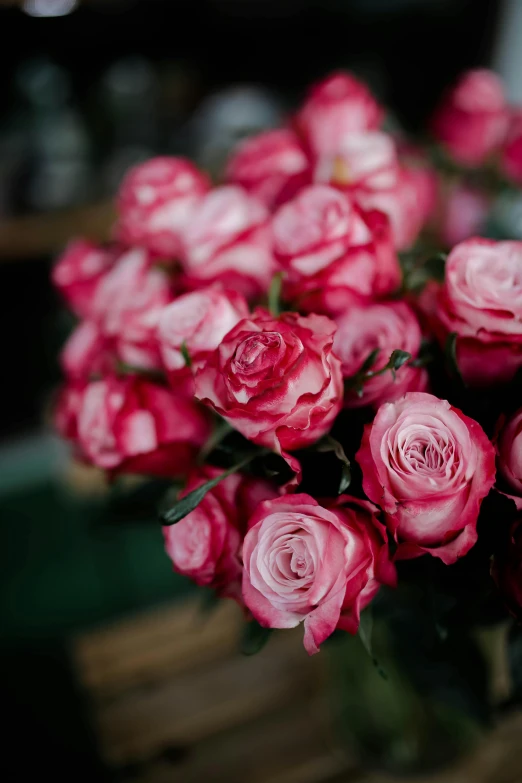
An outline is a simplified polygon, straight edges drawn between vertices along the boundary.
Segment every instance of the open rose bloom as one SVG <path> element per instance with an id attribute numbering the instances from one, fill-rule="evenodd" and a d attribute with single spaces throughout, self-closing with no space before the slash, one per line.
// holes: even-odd
<path id="1" fill-rule="evenodd" d="M 60 357 L 65 383 L 55 397 L 55 425 L 76 459 L 113 477 L 132 473 L 134 482 L 173 481 L 161 507 L 158 532 L 174 570 L 222 598 L 233 598 L 249 628 L 265 641 L 271 629 L 301 628 L 306 652 L 315 654 L 335 631 L 335 640 L 359 633 L 369 649 L 371 618 L 394 634 L 413 627 L 431 659 L 419 667 L 430 675 L 467 633 L 470 646 L 483 619 L 522 618 L 520 511 L 522 507 L 522 242 L 518 236 L 486 237 L 506 189 L 522 182 L 521 108 L 509 105 L 499 77 L 482 69 L 465 74 L 436 109 L 431 144 L 407 137 L 394 121 L 384 124 L 385 105 L 354 74 L 337 72 L 314 84 L 281 127 L 267 129 L 239 142 L 214 182 L 185 158 L 162 156 L 139 164 L 126 175 L 116 198 L 117 222 L 105 245 L 78 238 L 66 247 L 51 273 L 60 299 L 76 317 Z M 391 650 L 412 646 L 408 635 L 387 645 Z M 460 681 L 461 673 L 444 668 L 446 680 Z"/>

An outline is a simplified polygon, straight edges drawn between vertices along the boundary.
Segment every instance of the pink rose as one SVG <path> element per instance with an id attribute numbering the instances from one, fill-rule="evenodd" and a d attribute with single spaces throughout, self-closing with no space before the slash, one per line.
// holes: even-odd
<path id="1" fill-rule="evenodd" d="M 289 129 L 282 128 L 263 132 L 242 142 L 234 153 L 227 166 L 227 178 L 230 182 L 241 186 L 249 193 L 261 201 L 270 209 L 291 198 L 299 189 L 310 181 L 311 173 L 309 160 L 296 134 Z"/>
<path id="2" fill-rule="evenodd" d="M 319 157 L 314 172 L 314 182 L 330 184 L 340 188 L 357 198 L 359 193 L 387 190 L 394 187 L 397 181 L 399 171 L 396 147 L 393 138 L 387 133 L 376 131 L 353 132 L 344 139 L 334 155 Z"/>
<path id="3" fill-rule="evenodd" d="M 378 356 L 370 369 L 375 372 L 384 367 L 393 351 L 397 349 L 410 353 L 413 359 L 417 358 L 421 344 L 421 330 L 415 314 L 404 301 L 363 304 L 350 307 L 344 314 L 337 318 L 337 330 L 334 340 L 334 350 L 341 360 L 343 376 L 349 378 L 357 374 L 366 360 L 374 350 L 379 349 Z M 358 396 L 355 390 L 347 390 L 345 394 L 345 405 L 350 408 L 371 405 L 378 407 L 383 402 L 396 400 L 408 391 L 426 391 L 428 378 L 425 370 L 405 364 L 396 371 L 395 378 L 390 371 L 367 380 L 364 384 L 362 397 Z"/>
<path id="4" fill-rule="evenodd" d="M 472 237 L 480 234 L 485 225 L 491 206 L 491 199 L 485 192 L 462 184 L 457 184 L 447 192 L 445 198 L 440 231 L 442 240 L 446 246 L 450 248 Z"/>
<path id="5" fill-rule="evenodd" d="M 474 385 L 486 385 L 510 381 L 522 363 L 522 242 L 472 238 L 456 246 L 449 255 L 446 264 L 445 281 L 439 292 L 436 304 L 434 327 L 442 343 L 450 333 L 457 333 L 457 360 L 460 371 L 467 383 Z"/>
<path id="6" fill-rule="evenodd" d="M 501 168 L 508 178 L 517 184 L 522 186 L 522 109 L 517 109 L 512 111 L 510 116 L 507 134 L 501 155 Z"/>
<path id="7" fill-rule="evenodd" d="M 269 214 L 265 206 L 238 186 L 230 185 L 216 188 L 202 199 L 195 214 L 184 231 L 182 261 L 190 287 L 199 287 L 214 281 L 219 281 L 249 297 L 265 293 L 269 286 L 274 270 L 274 260 L 272 255 L 268 222 Z"/>
<path id="8" fill-rule="evenodd" d="M 112 265 L 116 257 L 113 251 L 101 248 L 86 240 L 75 240 L 69 244 L 58 260 L 52 271 L 52 282 L 60 292 L 71 309 L 80 317 L 87 317 L 91 311 L 93 298 L 98 285 Z"/>
<path id="9" fill-rule="evenodd" d="M 495 458 L 494 449 L 479 424 L 445 401 L 426 393 L 410 392 L 396 402 L 386 403 L 380 407 L 372 424 L 366 426 L 361 446 L 356 456 L 363 472 L 363 487 L 366 495 L 384 510 L 386 523 L 398 544 L 397 558 L 407 559 L 427 553 L 440 558 L 448 566 L 468 552 L 477 540 L 476 524 L 482 499 L 487 495 L 495 481 Z"/>
<path id="10" fill-rule="evenodd" d="M 507 495 L 514 500 L 518 510 L 522 510 L 522 409 L 520 409 L 506 422 L 500 428 L 496 439 L 497 453 L 497 464 L 500 474 L 507 482 L 512 491 Z"/>
<path id="11" fill-rule="evenodd" d="M 181 233 L 194 212 L 201 198 L 210 188 L 210 184 L 206 176 L 195 167 L 190 161 L 183 158 L 169 157 L 164 156 L 151 159 L 132 168 L 123 180 L 118 196 L 117 205 L 119 216 L 117 231 L 119 241 L 129 246 L 141 246 L 158 256 L 170 258 L 178 258 L 180 251 L 180 239 Z"/>
<path id="12" fill-rule="evenodd" d="M 262 501 L 277 496 L 276 490 L 267 482 L 237 474 L 224 479 L 207 493 L 196 509 L 176 524 L 163 527 L 165 547 L 176 571 L 192 579 L 196 584 L 213 588 L 219 595 L 232 597 L 241 602 L 241 592 L 242 564 L 240 552 L 248 520 Z M 179 496 L 182 497 L 208 481 L 220 475 L 221 470 L 209 466 L 195 471 L 189 478 L 186 488 Z"/>
<path id="13" fill-rule="evenodd" d="M 337 72 L 311 87 L 304 104 L 295 118 L 296 125 L 314 154 L 320 157 L 333 156 L 339 151 L 347 137 L 354 132 L 378 129 L 383 117 L 383 111 L 366 86 L 349 73 Z"/>
<path id="14" fill-rule="evenodd" d="M 85 388 L 85 383 L 77 380 L 73 380 L 66 383 L 60 390 L 57 396 L 54 408 L 54 425 L 59 434 L 65 439 L 73 441 L 77 441 L 78 433 L 78 416 L 83 399 Z"/>
<path id="15" fill-rule="evenodd" d="M 119 359 L 132 366 L 146 369 L 159 368 L 161 364 L 156 337 L 156 330 L 160 314 L 173 297 L 171 281 L 161 268 L 151 267 L 148 252 L 142 249 L 136 248 L 123 254 L 99 286 L 93 301 L 92 316 L 98 325 L 101 333 Z"/>
<path id="16" fill-rule="evenodd" d="M 241 295 L 231 290 L 223 290 L 217 287 L 208 287 L 180 296 L 163 310 L 159 320 L 157 333 L 163 365 L 175 384 L 179 371 L 184 371 L 186 365 L 182 350 L 183 346 L 189 354 L 193 371 L 202 366 L 210 353 L 216 349 L 226 334 L 242 319 L 248 316 L 248 305 Z"/>
<path id="17" fill-rule="evenodd" d="M 249 318 L 242 320 L 228 333 L 202 369 L 195 373 L 195 396 L 212 408 L 251 441 L 278 451 L 298 449 L 315 441 L 327 432 L 341 407 L 343 394 L 340 362 L 332 352 L 335 324 L 324 316 L 312 315 L 304 317 L 296 313 L 284 313 L 278 319 L 259 309 Z"/>
<path id="18" fill-rule="evenodd" d="M 507 130 L 508 114 L 502 82 L 497 75 L 490 71 L 484 69 L 467 71 L 450 93 L 446 95 L 434 118 L 433 129 L 437 139 L 457 162 L 471 166 L 481 165 L 489 155 L 498 149 L 502 143 Z"/>
<path id="19" fill-rule="evenodd" d="M 306 493 L 286 496 L 261 503 L 251 519 L 243 547 L 243 598 L 254 617 L 263 627 L 290 628 L 304 622 L 304 647 L 310 655 L 318 652 L 320 644 L 337 628 L 353 633 L 358 631 L 360 612 L 373 598 L 381 583 L 395 585 L 395 572 L 390 560 L 385 532 L 375 515 L 377 509 L 369 503 L 345 496 L 340 497 L 326 509 Z"/>
<path id="20" fill-rule="evenodd" d="M 274 216 L 272 225 L 274 254 L 286 273 L 285 294 L 287 298 L 297 302 L 300 309 L 319 309 L 328 313 L 342 312 L 354 298 L 371 298 L 391 292 L 399 285 L 401 276 L 398 260 L 392 244 L 388 221 L 382 213 L 360 211 L 344 194 L 327 185 L 314 185 L 302 190 L 295 199 L 281 207 Z"/>
<path id="21" fill-rule="evenodd" d="M 102 380 L 92 382 L 86 386 L 78 413 L 78 435 L 79 443 L 88 460 L 100 468 L 114 472 L 139 473 L 166 476 L 181 476 L 191 469 L 200 449 L 210 435 L 211 425 L 207 415 L 192 398 L 181 395 L 136 376 L 120 378 L 110 376 Z"/>
<path id="22" fill-rule="evenodd" d="M 93 320 L 85 320 L 80 322 L 70 335 L 63 348 L 60 359 L 62 368 L 65 374 L 70 377 L 88 379 L 93 375 L 104 374 L 114 368 L 114 359 L 107 341 L 103 336 L 97 323 Z"/>

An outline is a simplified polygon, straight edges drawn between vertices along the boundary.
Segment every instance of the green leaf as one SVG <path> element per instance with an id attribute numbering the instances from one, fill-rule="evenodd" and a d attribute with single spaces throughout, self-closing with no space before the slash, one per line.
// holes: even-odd
<path id="1" fill-rule="evenodd" d="M 364 362 L 361 367 L 359 371 L 360 373 L 364 373 L 371 369 L 371 368 L 375 363 L 380 352 L 380 348 L 375 348 L 369 355 Z"/>
<path id="2" fill-rule="evenodd" d="M 372 608 L 370 605 L 361 613 L 358 634 L 363 646 L 371 659 L 378 672 L 383 679 L 387 679 L 387 675 L 381 667 L 377 659 L 373 653 L 372 641 L 373 625 L 373 617 Z"/>
<path id="3" fill-rule="evenodd" d="M 266 644 L 272 632 L 272 629 L 261 626 L 257 621 L 253 620 L 245 623 L 242 637 L 241 650 L 243 654 L 249 656 L 254 655 L 261 651 Z"/>
<path id="4" fill-rule="evenodd" d="M 451 375 L 459 379 L 464 385 L 464 381 L 459 368 L 457 358 L 457 332 L 452 332 L 447 337 L 445 345 L 445 355 L 449 370 Z"/>
<path id="5" fill-rule="evenodd" d="M 333 452 L 337 458 L 342 464 L 342 473 L 338 491 L 341 495 L 347 490 L 351 482 L 351 465 L 349 460 L 347 457 L 342 444 L 330 435 L 326 435 L 316 446 L 316 450 L 321 453 Z"/>
<path id="6" fill-rule="evenodd" d="M 206 459 L 221 443 L 234 429 L 226 419 L 219 417 L 216 421 L 213 431 L 199 453 L 199 462 L 203 464 L 206 460 Z"/>
<path id="7" fill-rule="evenodd" d="M 185 362 L 185 365 L 189 368 L 193 367 L 192 366 L 192 361 L 187 347 L 185 341 L 183 341 L 180 347 L 180 351 L 182 355 Z"/>
<path id="8" fill-rule="evenodd" d="M 197 488 L 178 500 L 174 506 L 160 516 L 162 525 L 170 525 L 175 524 L 180 521 L 195 509 L 204 498 L 208 492 L 228 476 L 239 471 L 256 457 L 264 453 L 263 451 L 259 451 L 251 453 L 241 461 L 224 472 L 220 475 Z"/>
<path id="9" fill-rule="evenodd" d="M 391 370 L 394 381 L 396 372 L 396 371 L 412 358 L 410 353 L 397 349 L 392 352 L 388 361 L 387 368 Z"/>
<path id="10" fill-rule="evenodd" d="M 443 282 L 445 275 L 445 269 L 447 254 L 443 253 L 439 253 L 427 259 L 424 264 L 424 268 L 430 279 L 433 279 L 439 282 Z"/>
<path id="11" fill-rule="evenodd" d="M 280 301 L 283 278 L 283 272 L 277 272 L 272 278 L 268 294 L 268 309 L 273 316 L 278 316 L 280 313 Z"/>

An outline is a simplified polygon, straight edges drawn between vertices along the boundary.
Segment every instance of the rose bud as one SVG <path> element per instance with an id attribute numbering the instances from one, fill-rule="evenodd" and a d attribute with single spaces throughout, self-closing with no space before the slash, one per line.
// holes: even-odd
<path id="1" fill-rule="evenodd" d="M 387 190 L 394 187 L 398 178 L 399 171 L 396 147 L 393 138 L 388 134 L 376 131 L 354 132 L 345 138 L 334 156 L 330 157 L 323 156 L 318 159 L 314 173 L 314 182 L 329 184 L 339 188 L 356 198 L 360 193 Z"/>
<path id="2" fill-rule="evenodd" d="M 369 503 L 343 495 L 326 508 L 307 494 L 286 496 L 261 503 L 250 520 L 243 547 L 243 600 L 261 626 L 272 628 L 290 628 L 304 622 L 304 647 L 309 654 L 318 653 L 320 644 L 338 628 L 356 634 L 359 625 L 360 612 L 372 599 L 382 583 L 394 586 L 396 577 L 394 568 L 390 561 L 385 530 L 376 517 L 376 508 Z"/>
<path id="3" fill-rule="evenodd" d="M 511 112 L 506 139 L 501 154 L 500 164 L 503 171 L 508 178 L 518 185 L 522 185 L 522 109 L 518 109 Z"/>
<path id="4" fill-rule="evenodd" d="M 239 322 L 224 338 L 220 345 L 210 356 L 205 366 L 195 373 L 195 396 L 211 407 L 249 440 L 277 451 L 299 449 L 317 440 L 328 431 L 341 407 L 343 391 L 340 362 L 332 352 L 335 324 L 324 316 L 312 315 L 305 317 L 295 313 L 284 313 L 278 319 L 259 309 L 250 317 Z"/>
<path id="5" fill-rule="evenodd" d="M 227 166 L 227 178 L 230 182 L 241 186 L 249 193 L 261 201 L 270 209 L 289 199 L 303 186 L 310 182 L 311 173 L 309 160 L 296 134 L 289 129 L 283 128 L 263 132 L 247 139 L 241 143 L 234 153 Z"/>
<path id="6" fill-rule="evenodd" d="M 512 522 L 504 544 L 499 552 L 495 554 L 491 570 L 493 578 L 509 611 L 518 621 L 522 621 L 522 520 L 519 518 Z"/>
<path id="7" fill-rule="evenodd" d="M 439 558 L 448 566 L 467 553 L 477 540 L 476 524 L 482 499 L 487 495 L 495 480 L 495 451 L 479 424 L 445 401 L 429 394 L 410 392 L 397 401 L 383 404 L 379 409 L 372 424 L 365 427 L 362 443 L 356 457 L 363 474 L 363 488 L 367 496 L 385 511 L 385 522 L 398 544 L 397 559 L 408 559 L 427 553 Z"/>
<path id="8" fill-rule="evenodd" d="M 232 597 L 242 603 L 241 592 L 242 564 L 240 552 L 248 520 L 262 501 L 277 496 L 277 490 L 266 481 L 235 474 L 224 479 L 207 493 L 196 509 L 176 524 L 163 527 L 166 552 L 172 561 L 175 571 L 188 577 L 198 585 L 211 587 L 221 596 Z M 196 470 L 189 477 L 186 488 L 180 494 L 180 498 L 207 482 L 219 476 L 222 471 L 211 466 Z"/>
<path id="9" fill-rule="evenodd" d="M 343 311 L 354 299 L 375 297 L 389 293 L 400 284 L 401 274 L 396 254 L 393 247 L 388 220 L 379 212 L 362 212 L 342 193 L 327 185 L 314 185 L 302 190 L 296 198 L 280 208 L 273 218 L 272 226 L 274 253 L 279 263 L 286 273 L 285 297 L 299 305 L 299 309 L 318 310 L 331 314 Z"/>
<path id="10" fill-rule="evenodd" d="M 71 378 L 83 379 L 87 380 L 94 375 L 106 374 L 114 368 L 114 357 L 111 352 L 109 343 L 104 337 L 97 323 L 93 320 L 84 320 L 75 328 L 64 345 L 60 359 L 61 365 L 65 374 Z"/>
<path id="11" fill-rule="evenodd" d="M 92 382 L 86 386 L 78 413 L 78 440 L 87 460 L 98 467 L 111 472 L 145 474 L 173 477 L 186 474 L 193 466 L 200 449 L 209 437 L 211 430 L 211 423 L 206 413 L 193 398 L 181 395 L 136 376 L 120 378 L 110 376 L 102 380 Z"/>
<path id="12" fill-rule="evenodd" d="M 483 69 L 469 71 L 464 74 L 450 93 L 445 96 L 434 118 L 433 129 L 435 137 L 445 148 L 452 158 L 463 165 L 474 166 L 482 165 L 489 156 L 499 148 L 505 137 L 508 121 L 508 114 L 503 85 L 498 76 L 490 71 Z"/>
<path id="13" fill-rule="evenodd" d="M 224 337 L 239 321 L 248 316 L 249 310 L 245 299 L 235 291 L 223 290 L 217 287 L 210 287 L 182 295 L 164 309 L 159 319 L 157 333 L 161 356 L 164 367 L 175 386 L 179 375 L 186 370 L 185 350 L 188 354 L 192 372 L 202 366 L 211 352 L 216 349 Z"/>
<path id="14" fill-rule="evenodd" d="M 522 363 L 522 242 L 512 241 L 497 241 L 479 238 L 472 238 L 456 246 L 450 253 L 446 262 L 445 281 L 436 298 L 433 328 L 443 345 L 450 333 L 458 334 L 456 345 L 457 363 L 465 382 L 471 385 L 487 385 L 510 381 Z"/>
<path id="15" fill-rule="evenodd" d="M 187 276 L 189 286 L 196 288 L 214 281 L 222 282 L 226 287 L 234 288 L 249 298 L 266 292 L 274 272 L 275 263 L 272 254 L 268 222 L 269 212 L 263 204 L 238 186 L 229 185 L 215 188 L 200 202 L 197 212 L 187 226 L 183 236 L 183 246 L 182 263 Z"/>
<path id="16" fill-rule="evenodd" d="M 104 277 L 116 259 L 114 252 L 101 248 L 86 240 L 75 240 L 69 244 L 54 266 L 52 273 L 52 281 L 74 313 L 82 318 L 90 315 L 92 307 L 92 301 L 99 283 Z"/>
<path id="17" fill-rule="evenodd" d="M 446 247 L 451 248 L 463 241 L 480 234 L 485 225 L 491 206 L 491 201 L 486 192 L 464 185 L 458 184 L 449 189 L 444 198 L 440 232 L 441 238 Z"/>
<path id="18" fill-rule="evenodd" d="M 522 511 L 522 409 L 520 409 L 506 422 L 502 422 L 496 439 L 497 453 L 497 465 L 499 472 L 512 491 L 507 495 L 513 499 L 518 509 Z"/>
<path id="19" fill-rule="evenodd" d="M 337 72 L 312 86 L 302 107 L 295 118 L 296 127 L 303 136 L 312 152 L 319 157 L 330 157 L 336 155 L 348 136 L 355 132 L 378 129 L 383 117 L 383 111 L 366 86 L 349 73 Z"/>
<path id="20" fill-rule="evenodd" d="M 117 226 L 117 234 L 119 241 L 128 246 L 141 246 L 149 250 L 154 255 L 171 259 L 178 258 L 180 250 L 180 235 L 203 195 L 210 189 L 209 179 L 188 160 L 181 158 L 164 156 L 153 158 L 132 168 L 123 180 L 117 199 L 119 219 Z"/>
<path id="21" fill-rule="evenodd" d="M 146 369 L 160 368 L 161 364 L 156 337 L 156 330 L 160 314 L 173 297 L 171 281 L 162 269 L 150 266 L 150 258 L 146 250 L 135 248 L 124 253 L 100 285 L 93 302 L 93 317 L 98 324 L 103 336 L 111 345 L 114 352 L 121 361 L 131 366 Z"/>
<path id="22" fill-rule="evenodd" d="M 393 351 L 398 349 L 409 353 L 414 360 L 418 357 L 422 338 L 420 326 L 413 311 L 404 301 L 389 302 L 354 305 L 336 320 L 338 328 L 334 340 L 334 351 L 341 360 L 343 376 L 350 379 L 357 374 L 370 355 L 377 349 L 378 353 L 373 364 L 368 369 L 372 372 L 378 372 L 386 365 Z M 358 396 L 356 390 L 348 388 L 345 393 L 345 406 L 350 408 L 371 405 L 378 407 L 383 402 L 396 400 L 408 391 L 425 391 L 428 383 L 428 377 L 425 370 L 405 364 L 393 373 L 389 371 L 366 380 L 362 388 L 362 396 Z"/>

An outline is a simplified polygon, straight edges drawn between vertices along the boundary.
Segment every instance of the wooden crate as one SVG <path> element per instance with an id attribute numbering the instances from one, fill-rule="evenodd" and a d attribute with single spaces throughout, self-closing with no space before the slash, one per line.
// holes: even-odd
<path id="1" fill-rule="evenodd" d="M 202 613 L 199 603 L 193 601 L 150 612 L 82 636 L 74 641 L 74 652 L 79 676 L 89 696 L 102 755 L 122 780 L 140 783 L 368 783 L 390 783 L 388 777 L 365 773 L 335 740 L 323 685 L 323 656 L 308 658 L 303 650 L 300 631 L 280 633 L 255 657 L 244 657 L 238 651 L 242 620 L 240 610 L 231 602 L 223 601 L 210 616 Z M 516 714 L 496 730 L 471 757 L 445 773 L 422 779 L 428 783 L 522 783 L 521 716 Z"/>

